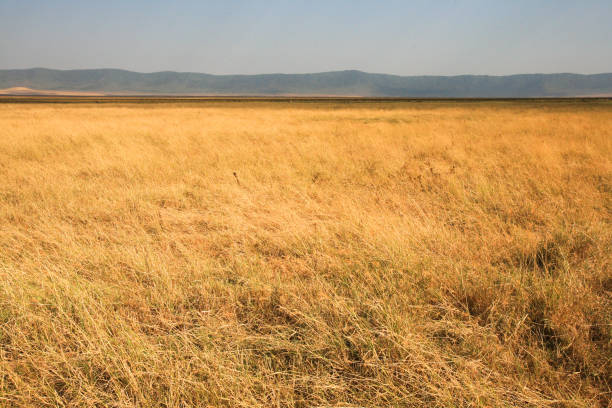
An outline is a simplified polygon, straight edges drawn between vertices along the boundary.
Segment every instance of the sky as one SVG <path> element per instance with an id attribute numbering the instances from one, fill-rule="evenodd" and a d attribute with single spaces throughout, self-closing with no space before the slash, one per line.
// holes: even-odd
<path id="1" fill-rule="evenodd" d="M 432 75 L 544 73 L 562 72 L 587 73 L 612 72 L 612 0 L 370 0 L 226 0 L 222 1 L 162 0 L 0 0 L 0 69 L 42 67 L 59 69 L 118 68 L 142 72 L 151 72 L 168 70 L 220 74 L 299 73 L 354 69 L 371 72 L 405 75 Z"/>

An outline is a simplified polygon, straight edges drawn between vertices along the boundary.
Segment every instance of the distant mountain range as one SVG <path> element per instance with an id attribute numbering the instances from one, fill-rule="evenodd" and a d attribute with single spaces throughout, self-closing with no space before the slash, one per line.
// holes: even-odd
<path id="1" fill-rule="evenodd" d="M 0 70 L 0 89 L 5 88 L 21 89 L 26 88 L 57 93 L 89 93 L 147 95 L 292 95 L 366 96 L 375 97 L 559 97 L 584 96 L 612 96 L 612 73 L 590 75 L 568 74 L 528 74 L 505 76 L 464 75 L 458 76 L 402 76 L 367 73 L 353 70 L 306 74 L 219 75 L 179 72 L 140 73 L 116 69 L 60 70 L 35 68 L 19 70 Z M 11 92 L 5 89 L 5 94 Z"/>

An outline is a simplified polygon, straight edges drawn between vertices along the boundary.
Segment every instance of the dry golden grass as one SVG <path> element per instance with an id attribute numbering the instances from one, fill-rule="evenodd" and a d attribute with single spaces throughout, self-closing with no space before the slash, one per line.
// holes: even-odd
<path id="1" fill-rule="evenodd" d="M 393 104 L 217 103 L 182 105 L 0 105 L 0 406 L 126 407 L 271 406 L 610 407 L 612 367 L 612 103 L 450 103 Z"/>

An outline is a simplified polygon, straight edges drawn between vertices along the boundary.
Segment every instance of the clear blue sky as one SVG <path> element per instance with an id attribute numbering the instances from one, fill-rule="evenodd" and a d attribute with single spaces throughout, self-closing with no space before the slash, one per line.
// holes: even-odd
<path id="1" fill-rule="evenodd" d="M 406 75 L 503 74 L 544 72 L 596 73 L 612 71 L 612 0 L 373 0 L 369 1 L 351 0 L 227 0 L 223 1 L 167 0 L 0 0 L 0 68 L 46 67 L 64 69 L 91 68 L 120 68 L 144 72 L 167 70 L 215 73 L 295 73 L 350 69 Z"/>

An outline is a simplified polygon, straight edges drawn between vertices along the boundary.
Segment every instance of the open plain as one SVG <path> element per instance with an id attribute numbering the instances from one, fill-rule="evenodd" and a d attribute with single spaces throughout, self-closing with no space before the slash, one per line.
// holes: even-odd
<path id="1" fill-rule="evenodd" d="M 610 407 L 612 395 L 612 101 L 545 101 L 399 102 L 269 101 L 170 103 L 0 104 L 0 406 L 124 407 L 271 406 Z"/>

